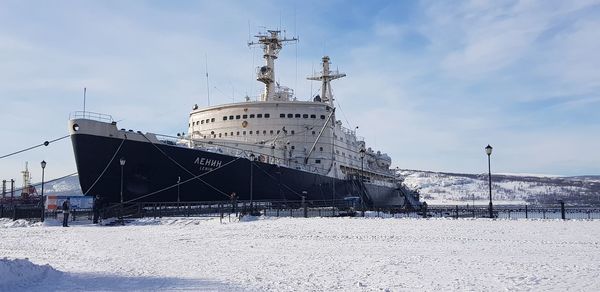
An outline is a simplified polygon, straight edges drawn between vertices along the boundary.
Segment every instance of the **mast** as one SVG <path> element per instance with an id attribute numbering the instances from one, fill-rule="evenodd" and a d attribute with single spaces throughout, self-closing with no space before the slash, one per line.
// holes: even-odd
<path id="1" fill-rule="evenodd" d="M 22 194 L 25 195 L 25 196 L 30 194 L 30 190 L 31 178 L 30 173 L 28 170 L 28 162 L 26 162 L 25 166 L 25 170 L 21 172 L 23 176 L 23 183 Z"/>
<path id="2" fill-rule="evenodd" d="M 275 59 L 277 59 L 280 51 L 284 43 L 289 42 L 295 42 L 298 40 L 296 37 L 289 39 L 285 37 L 281 39 L 279 30 L 267 30 L 267 34 L 259 34 L 255 36 L 259 41 L 247 43 L 250 46 L 257 45 L 261 45 L 264 53 L 263 57 L 265 60 L 265 65 L 257 68 L 257 80 L 265 84 L 265 88 L 263 93 L 261 96 L 261 101 L 274 100 L 276 95 L 275 72 Z"/>
<path id="3" fill-rule="evenodd" d="M 321 100 L 326 103 L 333 107 L 334 105 L 333 101 L 334 101 L 333 95 L 331 90 L 330 81 L 341 78 L 347 75 L 344 73 L 340 73 L 336 70 L 337 71 L 332 71 L 328 68 L 330 68 L 330 59 L 327 55 L 322 58 L 322 70 L 320 75 L 316 75 L 307 77 L 308 80 L 322 81 L 321 92 Z"/>

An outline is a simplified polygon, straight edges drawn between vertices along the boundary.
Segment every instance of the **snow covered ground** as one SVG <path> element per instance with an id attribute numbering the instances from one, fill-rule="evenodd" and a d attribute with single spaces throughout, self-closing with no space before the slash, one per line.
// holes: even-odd
<path id="1" fill-rule="evenodd" d="M 567 290 L 600 291 L 600 221 L 516 220 L 490 220 L 338 218 L 272 218 L 220 223 L 219 219 L 194 218 L 186 219 L 161 219 L 144 219 L 125 226 L 95 226 L 87 224 L 75 225 L 69 228 L 36 224 L 8 224 L 0 222 L 0 231 L 0 266 L 0 291 L 78 291 L 82 290 L 123 291 L 147 290 L 176 291 L 344 291 L 484 290 L 488 291 L 515 290 L 560 291 Z"/>

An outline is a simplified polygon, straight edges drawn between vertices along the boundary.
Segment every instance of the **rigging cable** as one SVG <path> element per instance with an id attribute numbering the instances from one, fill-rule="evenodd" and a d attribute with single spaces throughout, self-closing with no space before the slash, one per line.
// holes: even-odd
<path id="1" fill-rule="evenodd" d="M 204 173 L 194 176 L 191 178 L 183 181 L 179 183 L 180 185 L 186 183 L 195 179 L 199 179 L 203 182 L 205 182 L 199 178 L 208 174 L 224 167 L 242 158 L 243 157 L 237 157 L 237 158 L 233 160 L 226 163 L 219 167 Z M 153 195 L 169 189 L 173 188 L 177 186 L 177 184 L 173 184 L 173 185 L 165 187 L 159 190 L 140 196 L 137 197 L 123 202 L 123 204 L 130 203 Z M 229 196 L 222 192 L 221 193 L 225 194 L 229 199 Z M 219 190 L 213 187 L 216 190 L 220 192 Z"/>
<path id="2" fill-rule="evenodd" d="M 196 175 L 190 171 L 186 168 L 180 164 L 168 155 L 154 143 L 143 134 L 140 134 L 150 143 L 162 154 L 179 167 L 184 170 L 188 173 L 193 177 Z M 229 198 L 229 195 L 215 187 L 203 180 L 199 178 L 201 176 L 198 176 L 197 179 L 226 197 Z M 237 159 L 230 161 L 232 162 L 236 160 L 238 160 Z M 224 166 L 228 164 L 230 163 L 223 165 Z M 167 189 L 170 188 L 169 186 Z M 239 156 L 238 159 L 240 158 Z"/>
<path id="3" fill-rule="evenodd" d="M 108 168 L 114 160 L 118 153 L 119 153 L 122 146 L 127 139 L 127 137 L 125 134 L 124 137 L 119 146 L 113 155 L 111 159 L 107 164 L 102 172 L 97 178 L 92 185 L 84 194 L 85 196 L 91 190 L 105 173 Z"/>
<path id="4" fill-rule="evenodd" d="M 27 151 L 43 146 L 47 146 L 51 143 L 64 139 L 70 136 L 71 135 L 67 135 L 62 137 L 48 141 L 44 141 L 44 142 L 38 145 L 33 146 L 28 148 L 17 151 L 3 156 L 0 156 L 0 160 L 1 159 L 14 155 Z"/>

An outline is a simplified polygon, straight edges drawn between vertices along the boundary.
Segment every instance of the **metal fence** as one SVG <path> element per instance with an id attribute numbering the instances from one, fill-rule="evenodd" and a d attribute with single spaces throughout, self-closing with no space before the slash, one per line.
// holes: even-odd
<path id="1" fill-rule="evenodd" d="M 366 209 L 360 202 L 344 200 L 330 201 L 282 201 L 254 202 L 244 201 L 236 202 L 228 201 L 206 202 L 142 202 L 123 204 L 113 204 L 100 209 L 97 214 L 101 218 L 116 218 L 121 221 L 135 218 L 186 217 L 237 217 L 247 215 L 278 217 L 338 217 L 342 216 L 392 218 L 490 218 L 488 206 L 460 206 L 434 205 L 418 210 L 394 208 L 376 208 Z M 588 207 L 566 206 L 562 204 L 541 206 L 523 205 L 498 205 L 493 207 L 493 218 L 504 219 L 600 219 L 600 207 Z M 60 210 L 45 211 L 38 205 L 0 205 L 0 218 L 44 220 L 43 218 L 57 218 L 62 215 Z M 69 220 L 91 220 L 94 213 L 92 209 L 73 209 Z"/>

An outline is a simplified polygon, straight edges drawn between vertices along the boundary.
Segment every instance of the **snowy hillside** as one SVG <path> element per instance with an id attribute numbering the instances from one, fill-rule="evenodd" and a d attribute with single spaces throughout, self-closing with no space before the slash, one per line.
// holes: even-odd
<path id="1" fill-rule="evenodd" d="M 600 176 L 559 177 L 555 176 L 538 176 L 518 174 L 501 174 L 492 176 L 493 200 L 498 204 L 521 204 L 525 203 L 546 204 L 551 204 L 563 199 L 567 204 L 578 205 L 600 205 Z M 400 170 L 399 175 L 404 179 L 404 183 L 410 188 L 419 190 L 421 194 L 421 199 L 431 204 L 471 204 L 474 198 L 476 204 L 485 204 L 489 201 L 488 180 L 487 174 L 462 174 L 412 170 Z M 74 196 L 82 193 L 77 175 L 48 183 L 46 187 L 46 194 Z"/>
<path id="2" fill-rule="evenodd" d="M 548 204 L 555 203 L 559 200 L 563 200 L 568 204 L 586 205 L 593 204 L 600 204 L 600 176 L 561 177 L 551 176 L 534 176 L 515 174 L 504 174 L 500 175 L 492 175 L 492 190 L 494 202 L 498 203 L 519 204 L 523 203 Z M 400 170 L 399 174 L 404 180 L 405 185 L 414 189 L 418 189 L 421 194 L 421 199 L 434 204 L 472 204 L 473 199 L 477 205 L 489 203 L 488 174 L 463 174 L 410 170 Z"/>
<path id="3" fill-rule="evenodd" d="M 77 175 L 73 175 L 59 180 L 49 182 L 45 184 L 45 195 L 57 195 L 72 196 L 81 195 L 82 193 L 79 182 L 79 179 Z"/>

